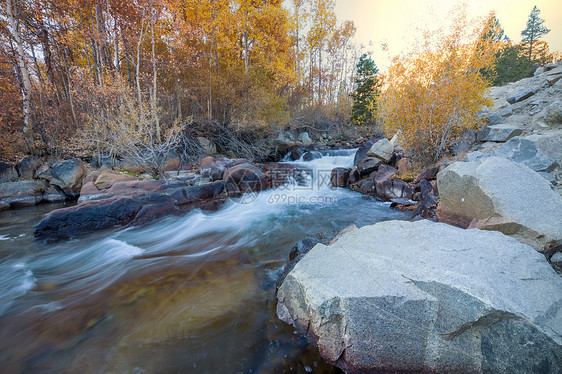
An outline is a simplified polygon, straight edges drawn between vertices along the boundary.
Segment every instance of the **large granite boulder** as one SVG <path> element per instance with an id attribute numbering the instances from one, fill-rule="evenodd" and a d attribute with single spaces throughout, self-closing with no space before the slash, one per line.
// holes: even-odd
<path id="1" fill-rule="evenodd" d="M 368 372 L 513 373 L 561 373 L 562 364 L 562 280 L 542 256 L 530 247 L 500 233 L 477 230 L 465 230 L 444 224 L 427 221 L 408 222 L 388 221 L 349 232 L 329 247 L 318 243 L 289 273 L 278 290 L 277 314 L 280 319 L 293 325 L 317 347 L 323 358 L 350 373 Z"/>
<path id="2" fill-rule="evenodd" d="M 467 227 L 473 222 L 473 226 L 483 229 L 500 231 L 542 251 L 545 247 L 559 244 L 562 240 L 562 197 L 550 188 L 550 184 L 539 174 L 522 164 L 498 157 L 490 157 L 469 162 L 455 162 L 438 174 L 437 183 L 440 196 L 440 203 L 437 213 L 440 220 L 452 224 Z M 473 220 L 477 221 L 475 226 Z"/>
<path id="3" fill-rule="evenodd" d="M 367 157 L 367 154 L 371 148 L 379 139 L 373 139 L 365 142 L 359 147 L 355 154 L 354 159 L 354 166 L 357 166 L 360 161 L 366 157 Z"/>
<path id="4" fill-rule="evenodd" d="M 367 157 L 375 157 L 380 159 L 385 162 L 389 162 L 392 157 L 394 150 L 394 146 L 388 139 L 384 138 L 374 143 L 367 153 Z"/>
<path id="5" fill-rule="evenodd" d="M 492 155 L 505 158 L 515 162 L 520 162 L 538 172 L 544 171 L 545 172 L 551 172 L 557 165 L 555 161 L 545 156 L 542 152 L 538 151 L 535 145 L 535 142 L 529 139 L 518 137 L 514 137 L 503 145 L 492 152 Z"/>

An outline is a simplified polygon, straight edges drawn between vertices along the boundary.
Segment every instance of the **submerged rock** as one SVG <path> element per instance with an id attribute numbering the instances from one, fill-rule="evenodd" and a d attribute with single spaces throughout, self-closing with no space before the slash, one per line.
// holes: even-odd
<path id="1" fill-rule="evenodd" d="M 530 247 L 500 233 L 475 230 L 465 230 L 442 224 L 425 221 L 411 222 L 389 221 L 351 231 L 329 246 L 318 244 L 288 274 L 278 291 L 277 317 L 292 325 L 317 346 L 323 358 L 350 373 L 371 372 L 459 372 L 465 373 L 500 372 L 508 373 L 555 372 L 562 366 L 562 281 L 542 256 Z"/>

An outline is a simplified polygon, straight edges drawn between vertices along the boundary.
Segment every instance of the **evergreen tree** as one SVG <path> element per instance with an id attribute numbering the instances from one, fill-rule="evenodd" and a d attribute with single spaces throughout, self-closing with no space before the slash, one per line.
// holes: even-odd
<path id="1" fill-rule="evenodd" d="M 365 124 L 373 118 L 376 103 L 375 102 L 376 98 L 379 94 L 379 86 L 380 82 L 377 76 L 378 70 L 375 63 L 367 54 L 363 54 L 360 58 L 356 66 L 357 72 L 357 77 L 355 81 L 356 87 L 355 91 L 352 95 L 353 100 L 352 115 L 352 121 L 357 124 Z"/>
<path id="2" fill-rule="evenodd" d="M 526 29 L 521 32 L 523 42 L 528 42 L 528 61 L 532 62 L 533 45 L 540 37 L 551 31 L 543 25 L 544 19 L 539 18 L 540 11 L 535 5 L 529 16 L 527 23 Z"/>

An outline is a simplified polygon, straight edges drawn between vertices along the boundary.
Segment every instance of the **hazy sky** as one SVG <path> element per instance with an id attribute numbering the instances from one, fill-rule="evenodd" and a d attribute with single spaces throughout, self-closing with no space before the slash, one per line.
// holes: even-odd
<path id="1" fill-rule="evenodd" d="M 367 50 L 373 51 L 373 58 L 381 71 L 389 65 L 389 57 L 399 54 L 410 46 L 412 40 L 416 33 L 416 28 L 439 25 L 447 21 L 447 13 L 455 7 L 456 1 L 450 0 L 337 0 L 336 9 L 338 20 L 353 20 L 357 28 L 355 40 L 365 45 Z M 506 34 L 513 41 L 518 43 L 521 39 L 521 32 L 526 26 L 526 22 L 533 6 L 537 5 L 541 12 L 541 18 L 545 19 L 544 25 L 552 31 L 542 38 L 549 43 L 551 51 L 555 50 L 562 51 L 562 0 L 467 0 L 469 14 L 473 16 L 484 16 L 494 9 Z M 384 53 L 381 48 L 381 43 L 387 43 L 389 51 Z M 370 41 L 374 42 L 369 46 Z"/>

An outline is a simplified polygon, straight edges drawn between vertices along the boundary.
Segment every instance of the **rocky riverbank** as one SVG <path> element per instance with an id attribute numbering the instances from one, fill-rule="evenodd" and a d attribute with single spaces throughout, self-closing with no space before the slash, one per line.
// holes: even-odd
<path id="1" fill-rule="evenodd" d="M 412 178 L 407 157 L 397 139 L 372 139 L 360 147 L 352 169 L 335 168 L 332 173 L 332 184 L 393 202 L 394 206 L 413 210 L 413 218 L 430 218 L 416 222 L 390 221 L 357 229 L 352 226 L 331 243 L 299 246 L 278 285 L 278 317 L 293 326 L 316 345 L 325 359 L 349 373 L 378 372 L 441 372 L 562 373 L 562 281 L 558 273 L 562 268 L 562 62 L 539 68 L 534 77 L 491 90 L 494 106 L 482 112 L 489 124 L 479 132 L 467 132 L 451 149 L 452 157 Z"/>

